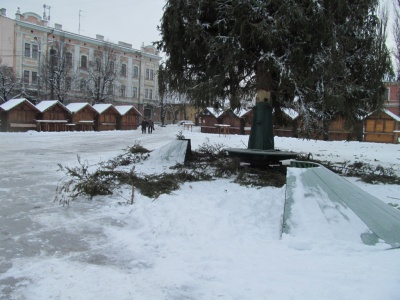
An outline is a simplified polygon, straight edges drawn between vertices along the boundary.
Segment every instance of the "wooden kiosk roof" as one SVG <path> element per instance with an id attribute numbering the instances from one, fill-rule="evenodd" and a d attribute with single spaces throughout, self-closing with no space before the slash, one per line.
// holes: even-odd
<path id="1" fill-rule="evenodd" d="M 38 105 L 37 103 L 36 107 L 39 111 L 43 113 L 52 108 L 56 106 L 59 106 L 64 110 L 69 113 L 70 113 L 70 110 L 65 106 L 58 100 L 43 100 L 45 101 L 41 101 Z"/>
<path id="2" fill-rule="evenodd" d="M 78 103 L 71 103 L 66 106 L 67 109 L 72 113 L 77 113 L 86 108 L 88 108 L 95 113 L 97 113 L 97 111 L 88 103 L 84 102 L 80 102 Z"/>
<path id="3" fill-rule="evenodd" d="M 135 115 L 142 116 L 142 114 L 132 105 L 116 105 L 115 107 L 121 116 L 123 116 L 132 111 L 133 111 Z"/>
<path id="4" fill-rule="evenodd" d="M 99 113 L 97 114 L 102 114 L 111 109 L 113 113 L 119 114 L 119 111 L 111 104 L 96 104 L 92 107 Z"/>
<path id="5" fill-rule="evenodd" d="M 18 99 L 11 99 L 1 105 L 0 106 L 0 110 L 2 110 L 7 112 L 18 106 L 22 104 L 26 104 L 27 105 L 34 110 L 38 111 L 37 107 L 30 102 L 30 101 L 25 98 L 20 98 Z"/>

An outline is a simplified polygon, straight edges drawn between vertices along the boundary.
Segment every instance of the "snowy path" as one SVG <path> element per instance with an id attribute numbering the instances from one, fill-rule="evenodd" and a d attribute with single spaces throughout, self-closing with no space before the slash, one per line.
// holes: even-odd
<path id="1" fill-rule="evenodd" d="M 116 156 L 139 139 L 147 149 L 157 149 L 175 139 L 179 127 L 159 128 L 151 135 L 143 135 L 137 131 L 123 132 L 51 133 L 0 134 L 1 145 L 0 172 L 0 299 L 76 299 L 81 300 L 136 299 L 276 299 L 313 300 L 355 299 L 372 300 L 379 299 L 396 300 L 400 291 L 400 252 L 395 250 L 386 251 L 384 245 L 369 247 L 357 241 L 340 242 L 333 240 L 312 241 L 285 234 L 280 240 L 280 224 L 283 210 L 284 188 L 254 188 L 242 187 L 225 180 L 206 182 L 187 183 L 171 195 L 163 195 L 155 201 L 137 194 L 134 206 L 117 205 L 117 201 L 130 197 L 129 190 L 122 190 L 120 195 L 97 197 L 92 202 L 84 200 L 72 203 L 68 209 L 53 202 L 57 182 L 63 175 L 57 171 L 57 164 L 77 165 L 76 154 L 95 163 Z M 194 149 L 208 138 L 214 143 L 222 143 L 230 147 L 243 147 L 249 137 L 206 135 L 194 132 L 184 132 L 191 141 Z M 295 148 L 327 153 L 331 145 L 327 143 L 319 143 L 290 139 L 276 139 L 280 147 L 291 151 Z M 352 146 L 352 153 L 343 153 L 346 158 L 356 154 L 357 145 L 336 143 L 335 153 Z M 373 155 L 367 151 L 363 153 L 365 160 L 373 161 Z M 364 144 L 369 147 L 374 151 L 373 145 Z M 394 193 L 399 187 L 391 187 Z"/>

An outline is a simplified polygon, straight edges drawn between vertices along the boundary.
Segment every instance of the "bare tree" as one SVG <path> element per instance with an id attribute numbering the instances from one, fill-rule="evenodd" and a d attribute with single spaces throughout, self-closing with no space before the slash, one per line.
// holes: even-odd
<path id="1" fill-rule="evenodd" d="M 87 84 L 87 88 L 88 96 L 92 99 L 94 103 L 100 103 L 111 102 L 114 100 L 115 92 L 115 83 L 117 83 L 117 72 L 118 68 L 116 60 L 116 54 L 110 43 L 106 42 L 103 48 L 95 51 L 93 56 L 90 61 L 88 69 Z"/>
<path id="2" fill-rule="evenodd" d="M 72 87 L 77 78 L 76 74 L 74 73 L 72 56 L 73 58 L 72 50 L 69 50 L 68 44 L 65 42 L 65 38 L 61 37 L 59 41 L 55 41 L 51 46 L 49 52 L 44 55 L 44 60 L 40 67 L 40 80 L 38 89 L 43 88 L 43 91 L 46 98 L 55 99 L 59 100 L 62 104 L 71 95 Z M 39 99 L 42 95 L 38 95 Z"/>
<path id="3" fill-rule="evenodd" d="M 12 97 L 15 92 L 19 89 L 20 85 L 20 83 L 17 78 L 12 68 L 2 63 L 1 57 L 0 59 L 0 103 L 6 102 L 8 99 Z"/>

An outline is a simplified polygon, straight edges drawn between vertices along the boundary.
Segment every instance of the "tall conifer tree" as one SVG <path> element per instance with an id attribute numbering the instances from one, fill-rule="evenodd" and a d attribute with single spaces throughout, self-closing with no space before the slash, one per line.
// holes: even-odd
<path id="1" fill-rule="evenodd" d="M 378 5 L 377 0 L 239 0 L 169 0 L 166 5 L 160 28 L 162 39 L 158 43 L 158 48 L 167 54 L 166 67 L 171 89 L 179 89 L 183 84 L 188 88 L 187 93 L 198 103 L 204 100 L 205 94 L 210 99 L 226 98 L 233 99 L 231 105 L 234 109 L 239 105 L 238 100 L 242 95 L 257 92 L 258 97 L 266 97 L 279 112 L 279 107 L 297 107 L 304 116 L 306 127 L 317 119 L 322 122 L 328 119 L 333 114 L 341 114 L 349 120 L 355 120 L 359 115 L 382 106 L 384 89 L 383 78 L 391 69 L 390 54 L 381 36 L 380 28 L 381 24 L 376 12 Z"/>

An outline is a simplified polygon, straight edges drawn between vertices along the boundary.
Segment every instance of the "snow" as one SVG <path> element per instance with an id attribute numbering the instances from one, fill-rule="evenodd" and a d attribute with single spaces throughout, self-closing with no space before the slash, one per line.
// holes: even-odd
<path id="1" fill-rule="evenodd" d="M 142 114 L 132 105 L 116 105 L 115 107 L 120 114 L 122 116 L 129 112 L 129 111 L 133 109 L 140 115 Z"/>
<path id="2" fill-rule="evenodd" d="M 112 104 L 97 104 L 93 105 L 93 108 L 100 114 L 101 114 L 109 108 L 113 106 Z"/>
<path id="3" fill-rule="evenodd" d="M 282 111 L 293 120 L 295 120 L 299 115 L 299 114 L 296 110 L 288 108 L 282 108 Z"/>
<path id="4" fill-rule="evenodd" d="M 321 211 L 310 202 L 296 203 L 296 229 L 290 234 L 281 234 L 281 225 L 285 194 L 285 188 L 254 188 L 237 185 L 229 179 L 184 184 L 170 195 L 162 195 L 157 199 L 150 199 L 136 192 L 134 205 L 118 205 L 130 198 L 130 188 L 122 188 L 116 195 L 96 197 L 91 201 L 82 198 L 65 208 L 54 201 L 56 184 L 63 176 L 56 165 L 77 166 L 77 155 L 93 164 L 115 157 L 136 142 L 153 151 L 149 160 L 136 166 L 136 171 L 142 173 L 157 173 L 179 160 L 179 156 L 167 156 L 179 132 L 191 140 L 191 148 L 195 149 L 206 142 L 241 148 L 248 143 L 248 136 L 232 135 L 222 136 L 200 133 L 197 127 L 188 132 L 175 125 L 157 128 L 152 134 L 142 134 L 140 130 L 96 132 L 58 132 L 0 133 L 2 148 L 0 164 L 0 299 L 257 299 L 332 300 L 343 299 L 384 300 L 399 299 L 400 289 L 400 249 L 388 250 L 389 246 L 383 243 L 372 246 L 366 246 L 354 232 L 362 230 L 364 225 L 350 212 L 346 212 L 350 222 L 339 221 L 340 232 L 333 232 Z M 334 162 L 359 161 L 392 168 L 400 175 L 400 145 L 351 142 L 327 142 L 275 137 L 275 148 L 313 154 L 314 158 Z M 352 182 L 384 201 L 399 204 L 400 187 L 396 185 L 371 185 L 349 178 Z M 307 187 L 297 186 L 298 195 L 307 192 Z M 318 200 L 329 206 L 321 193 Z M 330 214 L 329 218 L 337 220 L 339 216 Z"/>
<path id="5" fill-rule="evenodd" d="M 215 118 L 217 118 L 225 111 L 221 110 L 217 110 L 212 107 L 208 107 L 204 110 L 207 111 L 212 114 Z"/>
<path id="6" fill-rule="evenodd" d="M 17 106 L 26 101 L 29 103 L 30 103 L 27 99 L 23 98 L 18 98 L 20 99 L 11 99 L 1 105 L 0 106 L 4 111 L 8 111 Z"/>
<path id="7" fill-rule="evenodd" d="M 386 109 L 384 109 L 384 112 L 398 122 L 400 122 L 400 117 L 396 115 L 390 111 Z"/>
<path id="8" fill-rule="evenodd" d="M 44 100 L 37 104 L 36 107 L 39 111 L 43 113 L 44 112 L 58 103 L 63 106 L 63 104 L 57 100 Z"/>
<path id="9" fill-rule="evenodd" d="M 66 106 L 68 110 L 72 112 L 73 113 L 79 112 L 81 110 L 87 106 L 91 106 L 90 105 L 89 103 L 85 103 L 81 102 L 82 103 L 71 103 Z"/>

